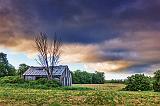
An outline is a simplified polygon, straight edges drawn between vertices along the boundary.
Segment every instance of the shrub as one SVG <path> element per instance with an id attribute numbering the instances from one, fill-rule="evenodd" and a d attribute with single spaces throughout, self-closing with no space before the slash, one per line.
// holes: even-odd
<path id="1" fill-rule="evenodd" d="M 48 81 L 44 84 L 48 87 L 57 87 L 61 86 L 60 82 L 56 80 L 46 80 Z"/>
<path id="2" fill-rule="evenodd" d="M 160 70 L 156 71 L 154 74 L 154 78 L 153 87 L 154 91 L 160 92 Z"/>
<path id="3" fill-rule="evenodd" d="M 125 88 L 125 90 L 134 91 L 147 91 L 152 89 L 152 87 L 151 78 L 146 76 L 143 74 L 134 74 L 136 75 L 132 75 L 130 78 L 129 76 L 126 82 L 126 86 L 127 85 Z"/>
<path id="4" fill-rule="evenodd" d="M 44 84 L 49 80 L 46 78 L 41 78 L 37 80 L 35 80 L 35 81 L 40 84 Z"/>
<path id="5" fill-rule="evenodd" d="M 23 83 L 25 81 L 23 79 L 18 76 L 4 76 L 6 77 L 2 77 L 0 78 L 0 82 L 1 84 L 8 83 L 13 83 L 11 84 L 18 83 Z"/>
<path id="6" fill-rule="evenodd" d="M 29 81 L 28 80 L 29 86 L 33 86 L 36 87 L 36 85 L 39 89 L 42 85 L 42 88 L 45 88 L 43 87 L 48 88 L 57 87 L 61 86 L 60 82 L 56 80 L 49 80 L 45 78 L 41 78 L 37 80 L 33 80 Z"/>
<path id="7" fill-rule="evenodd" d="M 0 78 L 0 84 L 4 85 L 13 86 L 28 88 L 39 88 L 46 89 L 54 87 L 60 87 L 61 85 L 59 81 L 55 80 L 49 80 L 45 78 L 41 78 L 37 80 L 32 80 L 26 81 L 21 78 L 17 76 L 8 76 Z"/>

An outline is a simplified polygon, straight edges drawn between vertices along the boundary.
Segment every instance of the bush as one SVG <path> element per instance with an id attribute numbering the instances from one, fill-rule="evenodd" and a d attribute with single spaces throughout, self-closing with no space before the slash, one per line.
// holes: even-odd
<path id="1" fill-rule="evenodd" d="M 34 80 L 39 84 L 44 84 L 49 80 L 46 78 L 41 78 L 37 80 Z"/>
<path id="2" fill-rule="evenodd" d="M 125 90 L 134 91 L 145 91 L 152 90 L 152 87 L 151 78 L 146 76 L 143 74 L 134 74 L 136 75 L 132 75 L 130 78 L 129 76 L 126 82 L 126 86 L 127 85 L 125 88 Z"/>
<path id="3" fill-rule="evenodd" d="M 8 76 L 0 78 L 0 84 L 3 85 L 14 86 L 28 88 L 39 88 L 46 89 L 54 87 L 60 87 L 61 85 L 59 81 L 55 80 L 49 80 L 45 78 L 41 78 L 37 80 L 30 80 L 26 81 L 21 78 L 17 76 Z"/>
<path id="4" fill-rule="evenodd" d="M 153 87 L 154 91 L 160 92 L 160 70 L 156 71 L 154 74 L 154 78 Z"/>
<path id="5" fill-rule="evenodd" d="M 57 87 L 61 86 L 60 82 L 56 80 L 46 80 L 48 81 L 44 84 L 48 87 Z"/>
<path id="6" fill-rule="evenodd" d="M 0 78 L 0 82 L 1 84 L 8 83 L 14 84 L 17 83 L 23 83 L 25 81 L 23 79 L 17 76 L 5 76 L 7 77 L 2 77 Z"/>
<path id="7" fill-rule="evenodd" d="M 60 82 L 56 80 L 49 80 L 45 78 L 41 78 L 37 80 L 34 80 L 28 81 L 29 85 L 32 86 L 40 86 L 38 87 L 42 86 L 44 89 L 44 85 L 46 88 L 57 87 L 61 86 Z"/>

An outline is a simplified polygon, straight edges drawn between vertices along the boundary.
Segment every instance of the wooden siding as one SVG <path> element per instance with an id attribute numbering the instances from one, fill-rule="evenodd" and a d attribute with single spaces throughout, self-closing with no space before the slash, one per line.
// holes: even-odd
<path id="1" fill-rule="evenodd" d="M 66 69 L 63 73 L 61 77 L 62 80 L 61 83 L 63 86 L 71 86 L 72 84 L 72 78 L 71 73 L 69 69 Z"/>

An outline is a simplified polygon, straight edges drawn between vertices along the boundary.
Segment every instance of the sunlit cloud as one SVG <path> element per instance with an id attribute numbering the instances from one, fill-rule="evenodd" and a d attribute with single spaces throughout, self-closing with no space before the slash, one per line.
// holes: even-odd
<path id="1" fill-rule="evenodd" d="M 132 64 L 130 62 L 120 61 L 105 61 L 107 62 L 95 63 L 87 63 L 86 66 L 90 71 L 91 69 L 96 71 L 107 72 L 118 72 L 131 66 Z"/>

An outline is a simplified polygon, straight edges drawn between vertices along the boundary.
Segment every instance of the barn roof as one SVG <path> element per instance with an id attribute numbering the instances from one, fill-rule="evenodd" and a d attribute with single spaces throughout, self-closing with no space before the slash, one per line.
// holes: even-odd
<path id="1" fill-rule="evenodd" d="M 44 67 L 31 67 L 22 75 L 40 75 L 44 76 L 48 74 L 47 73 L 44 69 Z M 62 75 L 66 68 L 68 68 L 68 66 L 55 66 L 54 68 L 53 75 Z"/>

